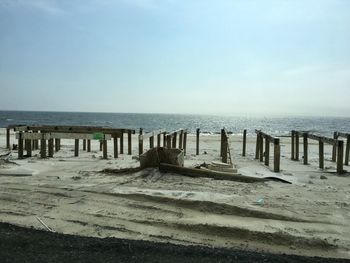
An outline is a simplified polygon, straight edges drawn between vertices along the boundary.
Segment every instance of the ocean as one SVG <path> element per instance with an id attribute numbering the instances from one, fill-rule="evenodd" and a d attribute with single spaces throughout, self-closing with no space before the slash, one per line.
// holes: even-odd
<path id="1" fill-rule="evenodd" d="M 100 126 L 119 128 L 129 128 L 138 130 L 142 127 L 145 132 L 161 128 L 171 131 L 181 128 L 187 128 L 190 133 L 194 133 L 198 127 L 202 133 L 211 134 L 219 133 L 221 128 L 225 127 L 230 132 L 234 134 L 241 134 L 245 128 L 249 134 L 253 134 L 256 129 L 260 129 L 265 132 L 270 134 L 279 136 L 288 135 L 292 129 L 299 130 L 308 131 L 327 136 L 332 136 L 334 131 L 350 132 L 350 117 L 250 117 L 199 115 L 167 114 L 106 113 L 68 112 L 50 112 L 28 111 L 0 111 L 0 127 L 4 128 L 11 124 L 38 125 L 77 125 Z"/>

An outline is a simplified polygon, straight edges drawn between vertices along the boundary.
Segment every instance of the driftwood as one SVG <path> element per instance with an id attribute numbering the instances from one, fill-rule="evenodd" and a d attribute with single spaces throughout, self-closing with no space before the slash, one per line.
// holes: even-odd
<path id="1" fill-rule="evenodd" d="M 241 175 L 237 174 L 233 174 L 222 172 L 207 170 L 192 168 L 188 168 L 162 163 L 160 163 L 159 168 L 161 172 L 171 172 L 191 177 L 200 177 L 211 178 L 217 180 L 225 180 L 242 182 L 249 183 L 259 182 L 274 181 L 279 181 L 285 183 L 291 183 L 287 181 L 276 177 L 268 177 L 262 178 L 246 176 Z"/>

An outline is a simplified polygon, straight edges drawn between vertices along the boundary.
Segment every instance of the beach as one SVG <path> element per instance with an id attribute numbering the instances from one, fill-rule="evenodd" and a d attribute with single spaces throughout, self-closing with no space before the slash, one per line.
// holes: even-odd
<path id="1" fill-rule="evenodd" d="M 134 173 L 114 174 L 100 172 L 106 168 L 115 169 L 139 167 L 137 134 L 132 136 L 132 155 L 120 154 L 118 158 L 113 158 L 113 145 L 108 143 L 108 159 L 104 160 L 97 141 L 92 141 L 90 153 L 80 150 L 79 157 L 74 157 L 74 140 L 62 140 L 61 150 L 51 158 L 40 159 L 39 150 L 33 151 L 33 157 L 17 159 L 17 151 L 13 150 L 9 162 L 0 163 L 0 222 L 37 229 L 47 229 L 38 218 L 50 229 L 58 233 L 102 238 L 113 237 L 125 239 L 150 241 L 183 245 L 197 245 L 209 247 L 274 253 L 350 259 L 350 185 L 349 172 L 338 176 L 336 172 L 336 164 L 331 161 L 332 147 L 325 145 L 325 170 L 318 169 L 318 143 L 309 141 L 309 165 L 303 165 L 301 161 L 291 161 L 291 138 L 281 136 L 281 173 L 274 173 L 272 167 L 268 167 L 254 158 L 256 138 L 254 134 L 247 134 L 247 155 L 242 157 L 242 135 L 233 135 L 229 137 L 233 162 L 236 166 L 239 174 L 261 178 L 268 177 L 277 177 L 292 183 L 288 184 L 277 181 L 248 183 L 202 178 L 193 178 L 172 173 L 162 173 L 156 168 L 148 168 Z M 195 155 L 195 135 L 189 134 L 187 140 L 187 153 L 185 159 L 185 168 L 214 161 L 220 161 L 220 135 L 201 135 L 199 156 Z M 0 156 L 7 153 L 5 138 L 6 129 L 0 129 Z M 12 132 L 11 143 L 16 143 Z"/>

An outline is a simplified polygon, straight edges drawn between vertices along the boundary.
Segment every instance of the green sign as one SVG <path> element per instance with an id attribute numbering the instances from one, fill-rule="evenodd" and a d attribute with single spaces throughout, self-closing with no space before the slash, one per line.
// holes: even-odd
<path id="1" fill-rule="evenodd" d="M 93 139 L 96 140 L 103 140 L 104 138 L 104 134 L 102 133 L 93 133 Z"/>

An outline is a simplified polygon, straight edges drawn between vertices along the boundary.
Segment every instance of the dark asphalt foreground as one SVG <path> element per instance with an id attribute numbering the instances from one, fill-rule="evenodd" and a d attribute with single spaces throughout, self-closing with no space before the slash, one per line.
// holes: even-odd
<path id="1" fill-rule="evenodd" d="M 238 250 L 218 249 L 196 246 L 188 246 L 174 245 L 166 243 L 158 243 L 143 241 L 128 240 L 113 238 L 103 238 L 105 239 L 60 234 L 19 227 L 4 223 L 0 223 L 0 262 L 63 262 L 67 263 L 72 262 L 182 262 L 279 262 L 350 262 L 349 260 L 341 259 L 328 259 L 316 257 L 305 257 L 289 255 L 279 255 Z"/>

